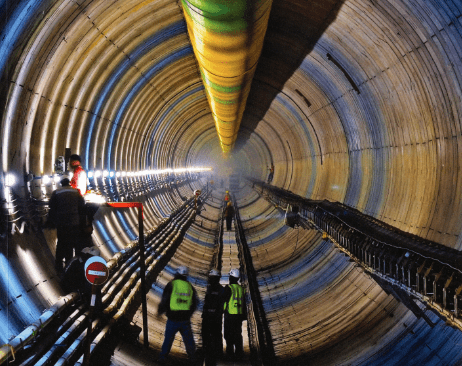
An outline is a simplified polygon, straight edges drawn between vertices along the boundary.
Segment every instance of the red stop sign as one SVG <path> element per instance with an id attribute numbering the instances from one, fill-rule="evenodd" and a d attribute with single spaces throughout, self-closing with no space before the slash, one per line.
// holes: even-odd
<path id="1" fill-rule="evenodd" d="M 108 270 L 106 262 L 102 257 L 95 256 L 88 259 L 85 264 L 85 277 L 91 284 L 98 285 L 105 283 L 108 277 Z"/>

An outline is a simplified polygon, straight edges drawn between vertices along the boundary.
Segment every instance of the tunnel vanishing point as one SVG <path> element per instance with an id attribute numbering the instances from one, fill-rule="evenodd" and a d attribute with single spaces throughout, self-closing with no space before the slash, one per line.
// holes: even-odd
<path id="1" fill-rule="evenodd" d="M 284 224 L 283 209 L 252 183 L 266 181 L 270 166 L 274 166 L 273 186 L 307 200 L 336 202 L 403 232 L 458 252 L 462 249 L 462 87 L 462 2 L 458 0 L 277 0 L 270 1 L 70 0 L 0 0 L 0 114 L 1 118 L 0 195 L 2 203 L 0 235 L 0 344 L 7 345 L 65 294 L 53 269 L 56 234 L 42 227 L 47 211 L 46 201 L 55 185 L 56 161 L 68 151 L 79 154 L 87 172 L 107 171 L 110 175 L 93 180 L 93 188 L 114 200 L 113 188 L 126 199 L 144 202 L 144 230 L 155 230 L 198 190 L 214 187 L 203 203 L 204 210 L 189 225 L 180 244 L 150 286 L 148 300 L 150 350 L 157 353 L 162 343 L 164 323 L 153 316 L 163 287 L 178 265 L 186 265 L 202 300 L 214 247 L 223 190 L 230 189 L 235 197 L 271 339 L 274 365 L 462 365 L 462 327 L 433 308 L 431 302 L 408 294 L 399 296 L 341 250 L 331 237 L 310 226 L 292 228 Z M 100 209 L 95 217 L 92 239 L 108 261 L 139 237 L 136 211 Z M 153 177 L 148 171 L 208 166 L 213 172 L 188 175 L 181 172 L 168 183 L 164 172 Z M 192 317 L 196 342 L 200 346 L 200 313 Z M 175 344 L 171 355 L 181 357 L 185 348 Z M 137 353 L 124 355 L 136 365 Z M 140 325 L 139 316 L 129 320 Z"/>

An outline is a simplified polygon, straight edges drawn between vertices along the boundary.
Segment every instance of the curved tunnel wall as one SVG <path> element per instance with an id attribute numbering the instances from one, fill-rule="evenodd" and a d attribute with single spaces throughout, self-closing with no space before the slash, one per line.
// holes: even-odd
<path id="1" fill-rule="evenodd" d="M 309 198 L 338 200 L 404 230 L 457 249 L 461 249 L 460 140 L 461 6 L 459 1 L 341 1 L 273 1 L 264 47 L 256 70 L 230 168 L 251 164 L 250 172 L 257 178 L 265 180 L 269 164 L 275 164 L 274 184 Z M 209 165 L 220 171 L 223 167 L 214 123 L 188 36 L 181 6 L 173 1 L 23 1 L 1 1 L 2 27 L 0 46 L 2 81 L 0 89 L 2 187 L 9 186 L 17 197 L 26 197 L 27 185 L 23 178 L 29 171 L 38 176 L 53 173 L 54 160 L 68 148 L 83 156 L 85 168 L 131 171 L 193 165 Z M 24 234 L 7 235 L 2 229 L 2 264 L 9 276 L 2 277 L 2 286 L 11 292 L 15 326 L 2 330 L 5 340 L 31 321 L 60 294 L 60 288 L 45 265 L 47 254 L 33 248 L 48 247 L 50 241 L 26 230 Z M 113 220 L 121 239 L 97 239 L 107 257 L 137 232 L 135 219 L 125 212 L 104 218 L 96 231 L 112 230 L 107 220 Z M 261 239 L 257 247 L 284 245 L 284 237 L 277 226 L 258 227 Z M 166 196 L 152 205 L 152 226 L 176 204 Z M 265 217 L 268 207 L 259 199 L 247 208 L 246 217 Z M 6 317 L 9 299 L 3 299 L 0 315 Z M 5 179 L 9 173 L 17 177 L 13 185 Z M 303 266 L 295 267 L 299 276 L 303 276 Z M 354 281 L 339 286 L 346 291 Z"/>

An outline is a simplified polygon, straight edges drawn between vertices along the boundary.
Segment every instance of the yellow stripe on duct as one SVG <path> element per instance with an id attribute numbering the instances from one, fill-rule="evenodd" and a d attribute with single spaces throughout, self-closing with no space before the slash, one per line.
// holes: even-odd
<path id="1" fill-rule="evenodd" d="M 270 12 L 272 0 L 182 0 L 189 35 L 200 70 L 211 110 L 214 118 L 221 147 L 225 157 L 231 152 L 234 146 L 254 74 L 262 49 Z"/>

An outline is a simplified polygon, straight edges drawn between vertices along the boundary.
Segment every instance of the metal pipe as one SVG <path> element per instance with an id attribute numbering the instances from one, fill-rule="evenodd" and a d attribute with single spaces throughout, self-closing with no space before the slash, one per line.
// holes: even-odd
<path id="1" fill-rule="evenodd" d="M 0 364 L 7 360 L 11 357 L 14 358 L 14 354 L 17 352 L 39 335 L 40 331 L 48 324 L 68 306 L 75 302 L 79 297 L 78 293 L 74 292 L 60 298 L 56 303 L 42 314 L 37 321 L 30 325 L 7 344 L 0 347 Z"/>
<path id="2" fill-rule="evenodd" d="M 234 146 L 252 81 L 261 52 L 266 31 L 271 8 L 272 0 L 237 0 L 233 1 L 213 0 L 182 0 L 189 35 L 199 67 L 205 89 L 216 127 L 222 150 L 225 156 L 231 152 Z"/>

